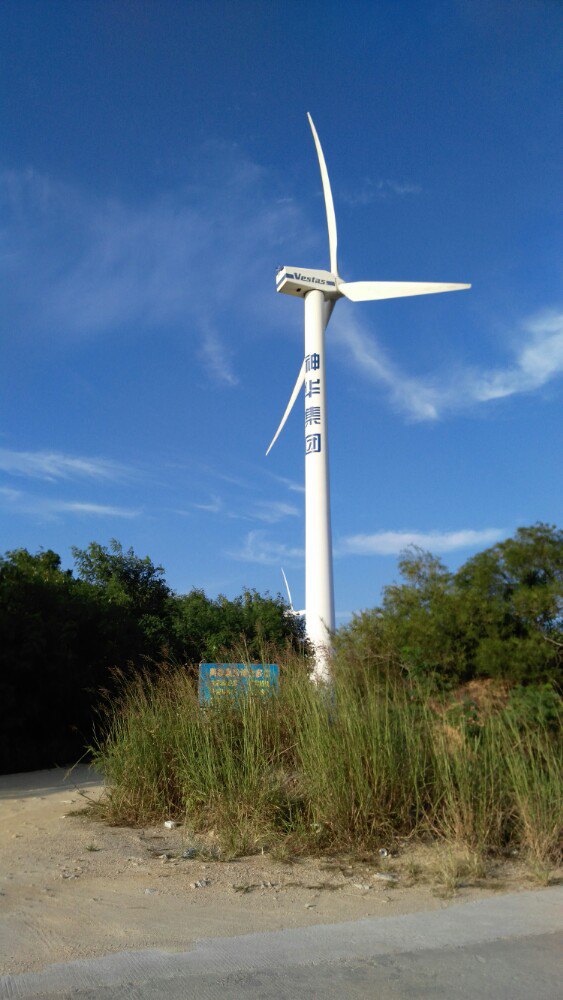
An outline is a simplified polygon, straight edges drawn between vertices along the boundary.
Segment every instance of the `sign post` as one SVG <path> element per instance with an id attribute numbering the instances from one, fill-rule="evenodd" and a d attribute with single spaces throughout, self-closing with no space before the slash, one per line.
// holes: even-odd
<path id="1" fill-rule="evenodd" d="M 201 705 L 207 704 L 216 698 L 228 696 L 235 698 L 240 695 L 250 694 L 265 697 L 278 689 L 279 683 L 279 668 L 277 664 L 212 663 L 201 663 L 199 667 L 199 701 Z"/>

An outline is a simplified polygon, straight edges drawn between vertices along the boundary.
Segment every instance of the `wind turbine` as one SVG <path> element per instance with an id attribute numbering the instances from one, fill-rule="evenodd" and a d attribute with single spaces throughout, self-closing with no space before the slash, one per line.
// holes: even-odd
<path id="1" fill-rule="evenodd" d="M 279 426 L 266 454 L 270 451 L 281 432 L 303 385 L 305 389 L 305 415 L 306 575 L 306 632 L 315 652 L 314 678 L 319 681 L 329 679 L 331 638 L 335 627 L 330 503 L 325 351 L 325 331 L 336 301 L 343 297 L 355 302 L 387 299 L 468 289 L 470 284 L 370 281 L 346 282 L 339 276 L 337 258 L 337 232 L 333 199 L 324 155 L 311 115 L 307 114 L 319 161 L 327 217 L 330 261 L 330 271 L 282 266 L 276 272 L 276 291 L 304 299 L 304 325 L 305 335 L 304 356 L 296 383 Z"/>
<path id="2" fill-rule="evenodd" d="M 293 606 L 291 593 L 290 590 L 286 575 L 282 567 L 281 570 L 287 594 L 289 603 L 289 611 L 287 611 L 287 615 L 291 617 L 300 618 L 304 618 L 306 613 L 304 610 L 300 611 L 295 610 Z"/>

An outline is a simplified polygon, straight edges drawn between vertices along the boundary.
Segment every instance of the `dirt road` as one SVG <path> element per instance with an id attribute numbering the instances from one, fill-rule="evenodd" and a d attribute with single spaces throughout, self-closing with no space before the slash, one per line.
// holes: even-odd
<path id="1" fill-rule="evenodd" d="M 431 886 L 409 886 L 406 878 L 394 882 L 379 878 L 373 865 L 352 867 L 309 860 L 295 864 L 275 862 L 264 855 L 230 862 L 181 858 L 188 843 L 180 829 L 166 830 L 163 825 L 149 829 L 111 828 L 81 813 L 87 798 L 95 798 L 103 792 L 99 779 L 85 767 L 77 768 L 69 775 L 61 769 L 0 777 L 0 970 L 3 974 L 39 970 L 51 963 L 99 956 L 128 949 L 159 948 L 173 952 L 188 949 L 196 940 L 349 921 L 365 916 L 393 916 L 423 910 L 439 910 L 451 904 L 492 894 L 489 889 L 461 889 L 453 900 L 440 899 Z"/>

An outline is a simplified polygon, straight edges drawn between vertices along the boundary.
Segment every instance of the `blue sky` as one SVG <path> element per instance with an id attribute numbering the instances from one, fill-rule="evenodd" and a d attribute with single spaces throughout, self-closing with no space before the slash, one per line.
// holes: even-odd
<path id="1" fill-rule="evenodd" d="M 180 592 L 195 586 L 233 596 L 245 586 L 278 592 L 284 565 L 297 606 L 303 604 L 303 457 L 301 416 L 297 407 L 268 459 L 264 454 L 290 395 L 302 358 L 302 303 L 275 293 L 275 265 L 329 266 L 320 177 L 305 111 L 311 111 L 323 145 L 334 193 L 342 277 L 360 279 L 472 282 L 471 292 L 376 303 L 338 303 L 327 333 L 336 606 L 339 619 L 378 601 L 382 586 L 396 578 L 398 552 L 411 541 L 440 554 L 451 567 L 525 523 L 560 520 L 563 318 L 557 209 L 559 197 L 561 8 L 554 2 L 247 2 L 4 2 L 0 11 L 1 116 L 2 424 L 0 443 L 1 549 L 52 547 L 71 565 L 70 546 L 117 538 L 164 565 L 169 582 Z"/>

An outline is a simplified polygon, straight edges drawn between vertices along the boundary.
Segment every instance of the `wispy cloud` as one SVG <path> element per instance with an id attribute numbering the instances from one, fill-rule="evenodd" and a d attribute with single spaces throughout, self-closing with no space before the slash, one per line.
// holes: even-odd
<path id="1" fill-rule="evenodd" d="M 216 330 L 211 328 L 207 322 L 202 322 L 202 343 L 200 349 L 200 356 L 209 372 L 213 375 L 216 380 L 230 386 L 239 385 L 239 379 L 233 372 L 231 362 L 231 353 L 221 340 Z"/>
<path id="2" fill-rule="evenodd" d="M 288 517 L 299 517 L 301 512 L 298 508 L 291 504 L 280 501 L 261 501 L 256 503 L 252 511 L 252 515 L 257 519 L 267 523 L 276 523 Z"/>
<path id="3" fill-rule="evenodd" d="M 213 495 L 207 503 L 193 503 L 192 507 L 211 513 L 218 513 L 224 510 L 224 506 L 220 497 Z"/>
<path id="4" fill-rule="evenodd" d="M 240 561 L 269 565 L 290 565 L 303 562 L 304 552 L 302 548 L 292 547 L 286 544 L 273 541 L 264 530 L 255 530 L 248 533 L 244 542 L 240 549 L 227 552 L 230 557 Z"/>
<path id="5" fill-rule="evenodd" d="M 6 449 L 2 448 L 0 452 L 0 470 L 14 475 L 41 479 L 51 481 L 84 477 L 100 480 L 113 481 L 121 479 L 130 474 L 130 470 L 123 465 L 108 459 L 71 456 L 56 452 L 42 451 L 31 452 Z"/>
<path id="6" fill-rule="evenodd" d="M 552 379 L 563 373 L 563 313 L 551 310 L 542 312 L 529 318 L 523 325 L 522 334 L 514 363 L 506 368 L 475 373 L 471 382 L 475 398 L 480 401 L 503 398 L 518 393 L 529 392 L 540 388 Z"/>
<path id="7" fill-rule="evenodd" d="M 256 520 L 271 524 L 277 523 L 288 517 L 300 517 L 300 510 L 292 504 L 275 500 L 263 500 L 257 501 L 249 508 L 247 504 L 242 511 L 232 507 L 227 509 L 223 500 L 218 496 L 212 495 L 208 502 L 191 503 L 193 508 L 213 514 L 220 514 L 231 519 Z M 177 513 L 185 513 L 178 510 Z"/>
<path id="8" fill-rule="evenodd" d="M 418 194 L 422 191 L 421 185 L 415 183 L 390 179 L 381 179 L 373 180 L 369 178 L 365 178 L 352 190 L 345 191 L 339 194 L 339 200 L 352 207 L 358 207 L 365 206 L 374 202 L 387 199 L 391 197 L 401 197 Z"/>
<path id="9" fill-rule="evenodd" d="M 288 490 L 292 492 L 305 493 L 305 487 L 301 484 L 289 478 L 272 473 L 267 473 L 269 477 L 282 484 L 287 487 Z"/>
<path id="10" fill-rule="evenodd" d="M 234 147 L 216 145 L 200 150 L 200 168 L 197 184 L 181 184 L 139 204 L 115 198 L 103 198 L 32 171 L 6 171 L 0 175 L 0 209 L 4 218 L 0 238 L 0 268 L 5 278 L 5 310 L 13 329 L 23 334 L 56 336 L 59 342 L 128 330 L 160 329 L 167 337 L 176 332 L 193 344 L 209 377 L 229 387 L 237 384 L 235 348 L 221 330 L 231 330 L 232 304 L 236 298 L 238 319 L 255 319 L 262 309 L 261 298 L 271 300 L 272 262 L 281 257 L 280 233 L 289 243 L 298 237 L 307 245 L 308 229 L 299 206 L 291 200 L 275 198 L 276 181 Z"/>
<path id="11" fill-rule="evenodd" d="M 386 387 L 395 406 L 416 420 L 435 420 L 439 414 L 435 389 L 426 385 L 420 380 L 409 376 L 387 357 L 384 351 L 373 336 L 366 331 L 358 319 L 352 317 L 348 313 L 335 314 L 333 336 L 346 348 L 348 359 L 352 361 L 364 376 Z"/>
<path id="12" fill-rule="evenodd" d="M 28 515 L 51 520 L 66 514 L 70 515 L 119 518 L 131 519 L 140 516 L 141 510 L 86 501 L 71 501 L 37 496 L 26 492 L 0 486 L 0 506 L 18 515 Z"/>
<path id="13" fill-rule="evenodd" d="M 341 539 L 336 548 L 337 555 L 397 555 L 409 546 L 416 546 L 435 553 L 443 553 L 461 549 L 469 549 L 484 545 L 493 544 L 506 535 L 504 530 L 493 528 L 476 530 L 468 529 L 447 532 L 441 531 L 420 532 L 414 531 L 381 531 L 370 534 L 356 534 Z"/>
<path id="14" fill-rule="evenodd" d="M 393 405 L 415 421 L 436 420 L 450 412 L 493 400 L 538 390 L 563 372 L 563 311 L 546 310 L 527 318 L 515 334 L 516 347 L 513 360 L 504 367 L 495 369 L 459 368 L 453 373 L 438 373 L 431 378 L 411 376 L 389 358 L 372 334 L 366 330 L 360 321 L 348 312 L 336 314 L 334 320 L 334 336 L 346 349 L 348 357 L 366 377 L 386 388 Z"/>
<path id="15" fill-rule="evenodd" d="M 126 518 L 133 518 L 141 515 L 141 510 L 137 509 L 130 509 L 116 506 L 85 502 L 53 501 L 46 507 L 56 513 L 63 512 L 67 512 L 79 514 L 90 514 L 96 516 Z"/>

